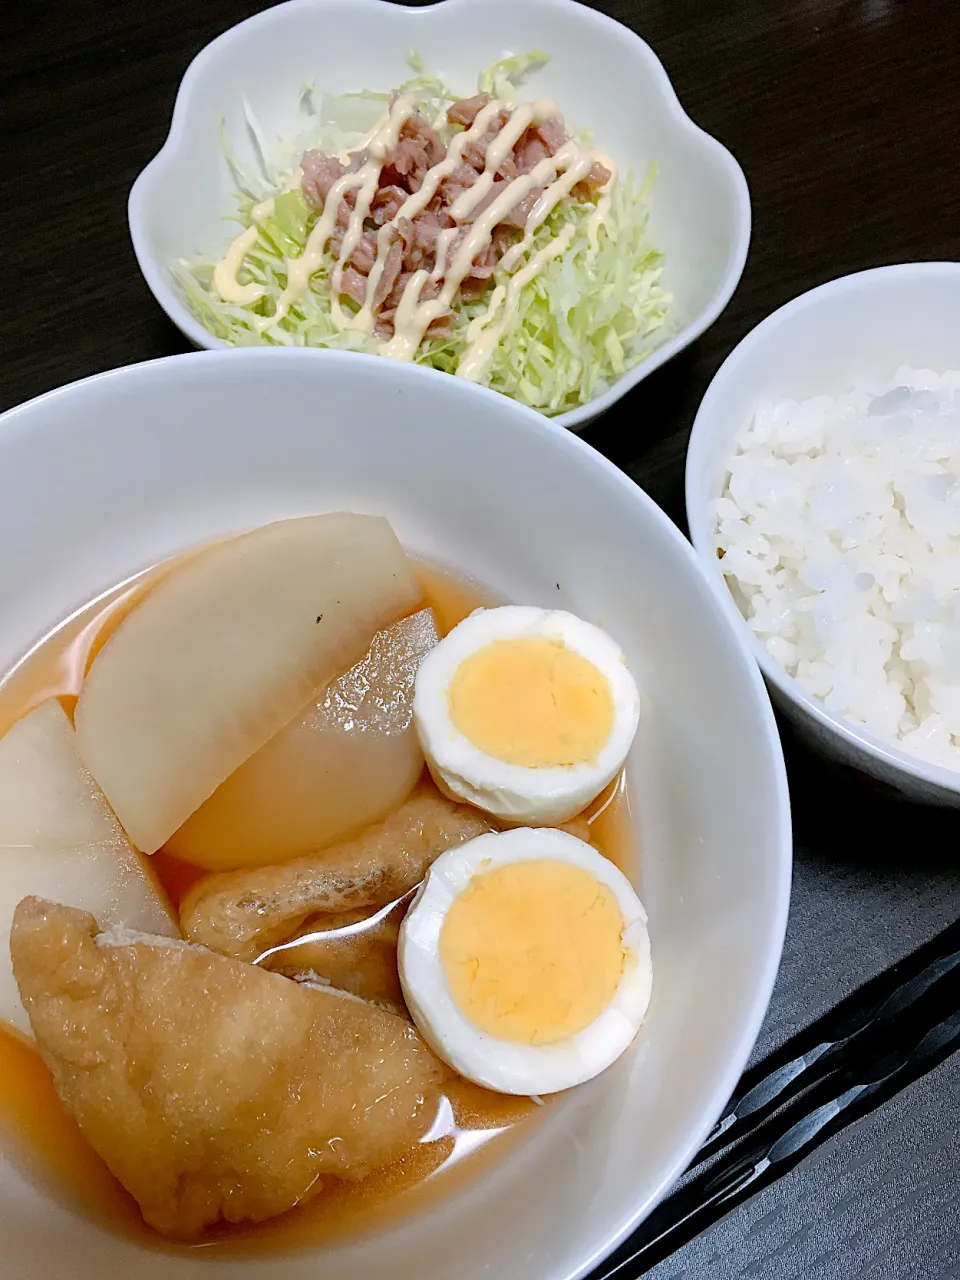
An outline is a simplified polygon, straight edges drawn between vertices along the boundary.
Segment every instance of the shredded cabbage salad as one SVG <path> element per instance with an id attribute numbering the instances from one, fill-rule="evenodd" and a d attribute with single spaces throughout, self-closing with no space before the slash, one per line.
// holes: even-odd
<path id="1" fill-rule="evenodd" d="M 663 258 L 648 238 L 648 201 L 657 176 L 653 165 L 640 184 L 622 174 L 613 185 L 608 212 L 591 238 L 587 224 L 596 207 L 592 202 L 562 199 L 535 235 L 530 255 L 572 225 L 570 248 L 548 262 L 521 290 L 517 305 L 480 382 L 550 416 L 570 411 L 597 397 L 650 351 L 665 330 L 671 299 L 660 283 Z M 297 125 L 292 136 L 271 146 L 246 102 L 244 113 L 254 165 L 244 167 L 236 160 L 221 127 L 221 143 L 237 189 L 237 221 L 244 230 L 256 225 L 257 241 L 248 251 L 238 280 L 262 285 L 264 295 L 248 306 L 223 302 L 213 285 L 213 273 L 219 255 L 174 263 L 171 269 L 176 287 L 192 313 L 215 336 L 234 346 L 275 345 L 381 353 L 384 343 L 372 333 L 335 327 L 328 280 L 336 262 L 328 252 L 304 296 L 277 325 L 261 331 L 258 322 L 272 313 L 287 280 L 287 259 L 298 257 L 318 216 L 291 181 L 304 150 L 342 151 L 356 144 L 386 109 L 392 94 L 369 92 L 332 96 L 304 85 L 299 96 Z M 467 344 L 467 326 L 488 307 L 489 296 L 469 300 L 457 297 L 452 330 L 442 337 L 425 337 L 416 354 L 416 362 L 454 375 Z M 439 124 L 448 105 L 464 96 L 423 71 L 419 58 L 409 55 L 414 76 L 398 89 L 415 97 L 421 112 L 448 144 L 454 128 Z M 512 104 L 523 76 L 547 60 L 537 52 L 503 59 L 479 75 L 478 90 Z M 492 284 L 506 284 L 511 274 L 498 266 Z M 272 213 L 256 208 L 273 197 Z"/>

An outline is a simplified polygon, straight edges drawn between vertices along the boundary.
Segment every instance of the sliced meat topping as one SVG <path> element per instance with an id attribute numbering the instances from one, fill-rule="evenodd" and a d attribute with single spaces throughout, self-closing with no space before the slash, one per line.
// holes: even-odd
<path id="1" fill-rule="evenodd" d="M 501 220 L 499 226 L 524 230 L 528 218 L 541 193 L 541 189 L 534 188 Z"/>
<path id="2" fill-rule="evenodd" d="M 488 150 L 493 140 L 499 131 L 499 127 L 489 130 L 480 138 L 466 146 L 461 153 L 463 163 L 477 174 L 481 173 L 485 170 Z"/>
<path id="3" fill-rule="evenodd" d="M 595 162 L 584 179 L 577 183 L 573 190 L 574 194 L 587 198 L 591 198 L 611 180 L 612 174 L 611 170 L 599 162 Z"/>
<path id="4" fill-rule="evenodd" d="M 375 312 L 381 307 L 386 299 L 393 291 L 400 276 L 403 263 L 403 249 L 400 240 L 395 240 L 387 253 L 383 269 L 376 287 L 372 302 L 372 307 Z"/>
<path id="5" fill-rule="evenodd" d="M 419 190 L 426 172 L 446 156 L 446 148 L 438 134 L 418 113 L 405 122 L 401 129 L 398 144 L 382 176 L 387 178 L 389 184 L 399 186 L 409 193 Z"/>
<path id="6" fill-rule="evenodd" d="M 337 157 L 325 155 L 317 151 L 307 151 L 301 159 L 302 178 L 301 187 L 304 197 L 310 207 L 318 211 L 322 209 L 331 187 L 347 170 Z"/>
<path id="7" fill-rule="evenodd" d="M 441 207 L 448 208 L 468 189 L 475 184 L 479 175 L 477 170 L 468 164 L 461 164 L 453 170 L 451 174 L 442 180 L 438 189 L 438 196 L 441 202 Z"/>
<path id="8" fill-rule="evenodd" d="M 408 196 L 408 192 L 396 185 L 388 185 L 380 187 L 373 199 L 371 206 L 371 214 L 376 225 L 381 226 L 388 222 L 393 221 Z"/>
<path id="9" fill-rule="evenodd" d="M 475 298 L 483 294 L 488 287 L 499 260 L 499 256 L 494 245 L 490 243 L 474 260 L 471 266 L 470 272 L 460 285 L 460 289 L 463 296 L 471 298 Z"/>
<path id="10" fill-rule="evenodd" d="M 514 110 L 499 104 L 482 135 L 463 148 L 458 165 L 442 179 L 427 205 L 414 218 L 398 217 L 403 204 L 420 189 L 429 170 L 446 158 L 446 145 L 438 133 L 418 112 L 403 122 L 396 144 L 383 163 L 362 235 L 342 274 L 341 293 L 361 306 L 366 298 L 367 280 L 378 260 L 377 231 L 388 226 L 392 228 L 371 302 L 378 336 L 391 336 L 396 309 L 414 272 L 437 272 L 439 234 L 457 225 L 449 211 L 462 194 L 474 186 L 486 165 L 490 145 Z M 422 303 L 436 298 L 470 227 L 517 178 L 530 173 L 542 160 L 555 155 L 569 139 L 561 119 L 549 119 L 531 124 L 498 168 L 491 188 L 463 222 L 453 243 L 449 243 L 437 279 L 428 279 L 419 296 Z M 501 257 L 515 245 L 543 188 L 539 186 L 526 193 L 500 220 L 489 239 L 478 251 L 458 290 L 463 298 L 475 298 L 488 289 Z M 304 195 L 313 210 L 321 211 L 335 182 L 347 172 L 357 172 L 369 159 L 365 149 L 350 157 L 349 165 L 317 151 L 307 151 L 302 160 Z M 470 130 L 481 111 L 492 102 L 489 95 L 481 93 L 452 104 L 447 111 L 448 124 Z M 335 232 L 328 243 L 329 252 L 340 255 L 344 233 L 357 203 L 357 188 L 345 193 L 338 207 Z M 610 171 L 598 161 L 572 192 L 577 199 L 593 199 L 611 177 Z M 434 319 L 427 332 L 430 337 L 449 333 L 456 317 L 450 311 Z"/>
<path id="11" fill-rule="evenodd" d="M 492 101 L 489 94 L 479 93 L 468 99 L 462 99 L 452 104 L 447 111 L 447 119 L 450 124 L 462 126 L 467 129 L 472 125 L 480 111 Z"/>
<path id="12" fill-rule="evenodd" d="M 497 225 L 512 228 L 523 229 L 530 212 L 542 192 L 542 188 L 534 188 L 501 218 Z M 508 188 L 507 180 L 496 180 L 491 189 L 478 203 L 470 213 L 468 221 L 473 222 L 483 214 Z"/>
<path id="13" fill-rule="evenodd" d="M 365 276 L 369 275 L 376 259 L 376 240 L 373 232 L 365 232 L 361 237 L 349 260 L 349 265 L 361 274 Z"/>
<path id="14" fill-rule="evenodd" d="M 453 313 L 449 311 L 434 319 L 427 328 L 427 336 L 432 338 L 445 337 L 452 331 L 454 320 Z"/>
<path id="15" fill-rule="evenodd" d="M 350 216 L 356 204 L 357 192 L 357 188 L 351 188 L 344 193 L 343 198 L 337 210 L 336 225 L 338 229 L 346 229 L 350 220 Z"/>
<path id="16" fill-rule="evenodd" d="M 401 271 L 396 280 L 393 287 L 385 298 L 380 313 L 380 321 L 392 327 L 393 316 L 413 273 L 405 270 L 401 267 Z M 401 264 L 403 251 L 401 246 Z M 420 299 L 423 300 L 423 292 Z"/>
<path id="17" fill-rule="evenodd" d="M 349 260 L 348 264 L 362 275 L 368 275 L 373 266 L 376 256 L 376 240 L 373 232 L 365 232 L 361 237 Z M 342 248 L 342 238 L 339 233 L 335 233 L 328 242 L 328 248 L 332 256 L 339 258 Z"/>
<path id="18" fill-rule="evenodd" d="M 561 120 L 557 118 L 550 118 L 532 126 L 540 138 L 548 148 L 550 155 L 555 154 L 568 140 L 568 134 Z"/>
<path id="19" fill-rule="evenodd" d="M 521 174 L 530 172 L 540 161 L 556 154 L 569 138 L 561 121 L 554 119 L 549 119 L 531 125 L 522 136 L 515 151 L 517 170 Z"/>
<path id="20" fill-rule="evenodd" d="M 427 123 L 418 112 L 406 122 L 401 132 L 401 141 L 409 140 L 425 150 L 429 168 L 438 163 L 445 158 L 447 148 L 434 128 Z"/>
<path id="21" fill-rule="evenodd" d="M 342 272 L 341 293 L 347 296 L 361 308 L 365 302 L 367 283 L 366 277 L 349 265 Z"/>
<path id="22" fill-rule="evenodd" d="M 529 131 L 521 140 L 520 144 L 517 149 L 517 169 L 520 174 L 525 174 L 531 172 L 541 160 L 549 157 L 550 153 L 545 143 L 537 135 L 529 136 Z"/>
<path id="23" fill-rule="evenodd" d="M 385 298 L 383 306 L 379 314 L 376 330 L 379 337 L 390 338 L 393 334 L 396 309 L 412 276 L 412 272 L 402 271 L 389 295 Z M 440 294 L 441 282 L 427 279 L 424 284 L 419 295 L 419 302 L 432 301 Z M 433 323 L 442 326 L 443 316 Z M 433 332 L 433 325 L 429 330 Z"/>
<path id="24" fill-rule="evenodd" d="M 448 218 L 426 211 L 413 220 L 403 218 L 398 221 L 398 230 L 404 246 L 403 257 L 404 270 L 409 273 L 422 269 L 432 270 L 436 263 L 437 245 L 440 232 L 444 227 L 452 224 Z"/>

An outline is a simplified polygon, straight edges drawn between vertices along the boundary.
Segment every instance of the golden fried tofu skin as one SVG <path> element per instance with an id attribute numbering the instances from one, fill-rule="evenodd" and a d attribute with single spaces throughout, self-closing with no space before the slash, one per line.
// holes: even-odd
<path id="1" fill-rule="evenodd" d="M 293 938 L 313 915 L 349 912 L 386 905 L 415 886 L 438 855 L 492 829 L 478 810 L 445 799 L 430 788 L 422 787 L 385 820 L 366 829 L 358 838 L 282 864 L 215 874 L 205 878 L 187 893 L 181 905 L 181 926 L 188 939 L 219 953 L 252 962 L 268 950 Z"/>
<path id="2" fill-rule="evenodd" d="M 272 970 L 294 977 L 311 975 L 334 987 L 405 1015 L 406 1009 L 399 978 L 397 956 L 399 930 L 412 894 L 387 907 L 311 918 L 291 941 L 266 953 L 259 962 Z"/>
<path id="3" fill-rule="evenodd" d="M 41 1053 L 51 1072 L 59 1096 L 91 1144 L 139 1204 L 146 1222 L 163 1233 L 190 1238 L 217 1221 L 261 1220 L 278 1215 L 321 1190 L 326 1178 L 356 1180 L 392 1162 L 423 1136 L 436 1115 L 441 1068 L 408 1021 L 350 997 L 300 985 L 286 978 L 173 940 L 143 937 L 120 929 L 103 935 L 91 914 L 28 897 L 17 906 L 10 941 L 15 977 Z"/>

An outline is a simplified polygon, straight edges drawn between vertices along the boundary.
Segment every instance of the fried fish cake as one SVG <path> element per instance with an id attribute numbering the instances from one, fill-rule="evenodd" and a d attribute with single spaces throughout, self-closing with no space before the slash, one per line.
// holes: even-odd
<path id="1" fill-rule="evenodd" d="M 139 1204 L 145 1220 L 162 1233 L 191 1238 L 216 1221 L 262 1220 L 282 1213 L 321 1190 L 325 1177 L 356 1180 L 394 1161 L 422 1137 L 436 1115 L 441 1068 L 408 1021 L 351 997 L 302 986 L 284 977 L 173 940 L 143 937 L 121 929 L 103 935 L 91 914 L 28 897 L 16 909 L 10 940 L 14 971 L 37 1043 L 60 1097 L 90 1143 Z"/>

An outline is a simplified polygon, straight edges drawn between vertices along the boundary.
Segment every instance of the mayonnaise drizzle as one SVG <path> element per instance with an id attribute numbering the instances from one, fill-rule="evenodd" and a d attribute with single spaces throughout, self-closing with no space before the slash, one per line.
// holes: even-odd
<path id="1" fill-rule="evenodd" d="M 332 318 L 337 328 L 372 332 L 375 325 L 374 302 L 401 219 L 414 220 L 434 200 L 442 182 L 461 166 L 466 148 L 481 142 L 503 113 L 505 124 L 485 143 L 483 173 L 453 201 L 448 213 L 456 225 L 438 233 L 434 270 L 414 272 L 407 283 L 394 316 L 394 336 L 383 348 L 383 355 L 411 361 L 432 322 L 447 313 L 476 260 L 490 245 L 494 229 L 536 189 L 541 191 L 524 223 L 522 239 L 501 258 L 499 265 L 509 272 L 524 259 L 548 216 L 599 161 L 612 172 L 586 225 L 591 249 L 597 250 L 599 229 L 608 215 L 617 170 L 608 156 L 584 149 L 571 139 L 525 174 L 506 181 L 494 200 L 470 222 L 471 217 L 493 190 L 499 172 L 530 125 L 561 117 L 556 104 L 546 99 L 510 106 L 495 99 L 479 110 L 471 126 L 453 137 L 442 160 L 428 169 L 418 190 L 405 198 L 393 218 L 378 230 L 374 263 L 367 278 L 363 306 L 352 316 L 340 305 L 344 273 L 361 240 L 377 192 L 384 163 L 397 146 L 404 125 L 417 111 L 415 99 L 402 93 L 356 146 L 338 157 L 346 165 L 365 152 L 364 164 L 336 179 L 299 257 L 287 260 L 287 282 L 278 299 L 274 314 L 254 322 L 261 333 L 278 324 L 309 289 L 310 279 L 323 264 L 327 243 L 336 231 L 342 204 L 349 190 L 357 191 L 330 280 Z M 471 381 L 479 380 L 517 305 L 521 291 L 547 262 L 567 251 L 575 233 L 572 224 L 542 247 L 506 284 L 495 287 L 486 310 L 471 322 L 457 374 Z M 258 236 L 253 225 L 236 238 L 214 270 L 214 287 L 224 302 L 250 305 L 264 295 L 260 284 L 241 285 L 236 276 Z M 250 215 L 255 223 L 275 213 L 274 197 L 255 205 Z M 436 298 L 420 302 L 424 287 L 443 283 Z M 298 188 L 303 178 L 299 167 L 285 189 Z"/>
<path id="2" fill-rule="evenodd" d="M 447 150 L 446 157 L 427 171 L 418 190 L 407 197 L 391 220 L 378 230 L 376 246 L 376 259 L 367 281 L 364 304 L 350 326 L 370 332 L 374 326 L 373 301 L 386 264 L 386 258 L 394 238 L 401 218 L 413 219 L 424 210 L 436 194 L 442 181 L 456 171 L 469 144 L 483 137 L 492 121 L 499 115 L 501 103 L 491 102 L 479 112 L 470 128 L 455 136 Z M 439 279 L 441 273 L 434 272 L 434 278 Z"/>
<path id="3" fill-rule="evenodd" d="M 258 222 L 274 215 L 276 197 L 270 197 L 253 206 L 250 214 L 252 221 Z M 302 168 L 298 166 L 279 194 L 285 194 L 300 188 L 303 176 Z"/>
<path id="4" fill-rule="evenodd" d="M 502 267 L 509 271 L 526 255 L 539 228 L 560 201 L 569 196 L 574 186 L 589 174 L 594 162 L 594 157 L 590 152 L 585 152 L 573 142 L 566 142 L 555 158 L 563 157 L 565 169 L 560 178 L 546 187 L 534 204 L 525 222 L 523 238 L 506 253 L 501 260 Z"/>
<path id="5" fill-rule="evenodd" d="M 257 226 L 251 226 L 237 236 L 229 247 L 226 254 L 215 266 L 213 278 L 214 287 L 223 302 L 241 305 L 249 305 L 259 300 L 264 295 L 264 288 L 254 283 L 240 284 L 237 277 L 246 255 L 256 242 L 258 235 Z"/>
<path id="6" fill-rule="evenodd" d="M 382 126 L 369 141 L 366 148 L 368 158 L 358 172 L 363 178 L 342 239 L 339 257 L 331 277 L 331 293 L 332 317 L 338 329 L 354 328 L 370 329 L 373 323 L 371 302 L 373 295 L 368 277 L 364 304 L 359 315 L 350 318 L 342 309 L 340 302 L 344 270 L 357 247 L 363 234 L 365 220 L 369 217 L 373 199 L 378 191 L 381 172 L 388 155 L 396 149 L 403 126 L 417 110 L 416 101 L 409 95 L 399 95 L 391 107 Z M 378 281 L 383 268 L 377 274 Z"/>
<path id="7" fill-rule="evenodd" d="M 438 234 L 436 250 L 435 265 L 430 277 L 431 282 L 438 282 L 443 278 L 446 268 L 448 254 L 452 245 L 459 233 L 459 227 L 453 227 L 442 231 Z"/>
<path id="8" fill-rule="evenodd" d="M 598 252 L 599 246 L 599 230 L 609 213 L 611 202 L 612 191 L 617 181 L 618 174 L 617 167 L 612 157 L 604 153 L 594 153 L 594 159 L 608 170 L 611 178 L 597 191 L 598 198 L 593 212 L 590 216 L 587 223 L 587 232 L 588 242 L 593 252 Z"/>
<path id="9" fill-rule="evenodd" d="M 378 118 L 367 134 L 351 148 L 339 151 L 337 157 L 344 166 L 349 165 L 353 156 L 366 149 L 377 136 L 388 124 L 390 115 L 389 110 Z"/>
<path id="10" fill-rule="evenodd" d="M 255 284 L 240 285 L 237 277 L 246 255 L 257 241 L 257 226 L 251 226 L 239 234 L 230 245 L 225 255 L 214 267 L 214 286 L 222 301 L 242 305 L 252 305 L 264 295 L 264 288 Z M 250 215 L 253 223 L 257 223 L 275 213 L 275 197 L 271 197 L 253 205 Z M 298 166 L 289 179 L 281 194 L 299 188 L 302 181 L 302 169 Z"/>
<path id="11" fill-rule="evenodd" d="M 484 136 L 492 122 L 498 117 L 502 104 L 493 100 L 478 112 L 472 125 L 454 137 L 449 145 L 445 158 L 428 170 L 420 188 L 406 199 L 398 211 L 396 220 L 405 217 L 412 219 L 425 209 L 436 194 L 442 181 L 454 173 L 461 163 L 467 147 Z"/>
<path id="12" fill-rule="evenodd" d="M 307 239 L 303 252 L 297 259 L 287 259 L 287 284 L 278 299 L 275 314 L 261 319 L 257 326 L 261 332 L 276 325 L 307 292 L 310 279 L 322 264 L 327 242 L 336 228 L 340 206 L 347 191 L 369 186 L 372 173 L 374 192 L 388 147 L 378 145 L 382 141 L 395 147 L 403 124 L 415 110 L 415 102 L 407 95 L 400 95 L 382 120 L 379 128 L 371 137 L 367 148 L 369 158 L 357 171 L 344 173 L 330 188 L 321 215 Z M 342 250 L 337 266 L 341 276 L 345 260 Z M 335 310 L 339 310 L 339 296 L 334 294 Z M 350 228 L 349 224 L 343 241 L 345 248 Z M 349 253 L 354 250 L 359 239 L 359 232 Z M 356 225 L 362 230 L 362 219 Z"/>
<path id="13" fill-rule="evenodd" d="M 513 155 L 513 151 L 523 134 L 534 123 L 540 123 L 559 116 L 559 111 L 555 103 L 549 100 L 539 100 L 532 103 L 521 103 L 514 108 L 504 126 L 494 137 L 486 149 L 484 170 L 477 182 L 465 190 L 451 205 L 449 212 L 455 222 L 463 222 L 492 190 L 496 175 L 506 160 Z"/>
<path id="14" fill-rule="evenodd" d="M 494 228 L 516 208 L 532 190 L 545 186 L 555 179 L 558 172 L 576 164 L 584 153 L 576 143 L 570 141 L 553 156 L 545 157 L 529 172 L 507 183 L 501 192 L 464 232 L 462 240 L 446 273 L 443 287 L 436 299 L 419 304 L 419 298 L 429 274 L 424 271 L 415 272 L 408 283 L 394 319 L 394 335 L 382 353 L 388 357 L 403 360 L 412 360 L 430 324 L 449 309 L 459 286 L 469 273 L 476 257 L 489 245 Z"/>
<path id="15" fill-rule="evenodd" d="M 561 233 L 552 239 L 532 257 L 526 265 L 512 276 L 506 287 L 500 284 L 494 290 L 487 310 L 471 322 L 467 330 L 467 348 L 459 361 L 456 376 L 475 382 L 479 380 L 506 330 L 522 290 L 539 272 L 546 262 L 565 253 L 572 240 L 575 227 L 570 223 Z M 493 322 L 502 306 L 502 314 L 497 325 Z"/>

